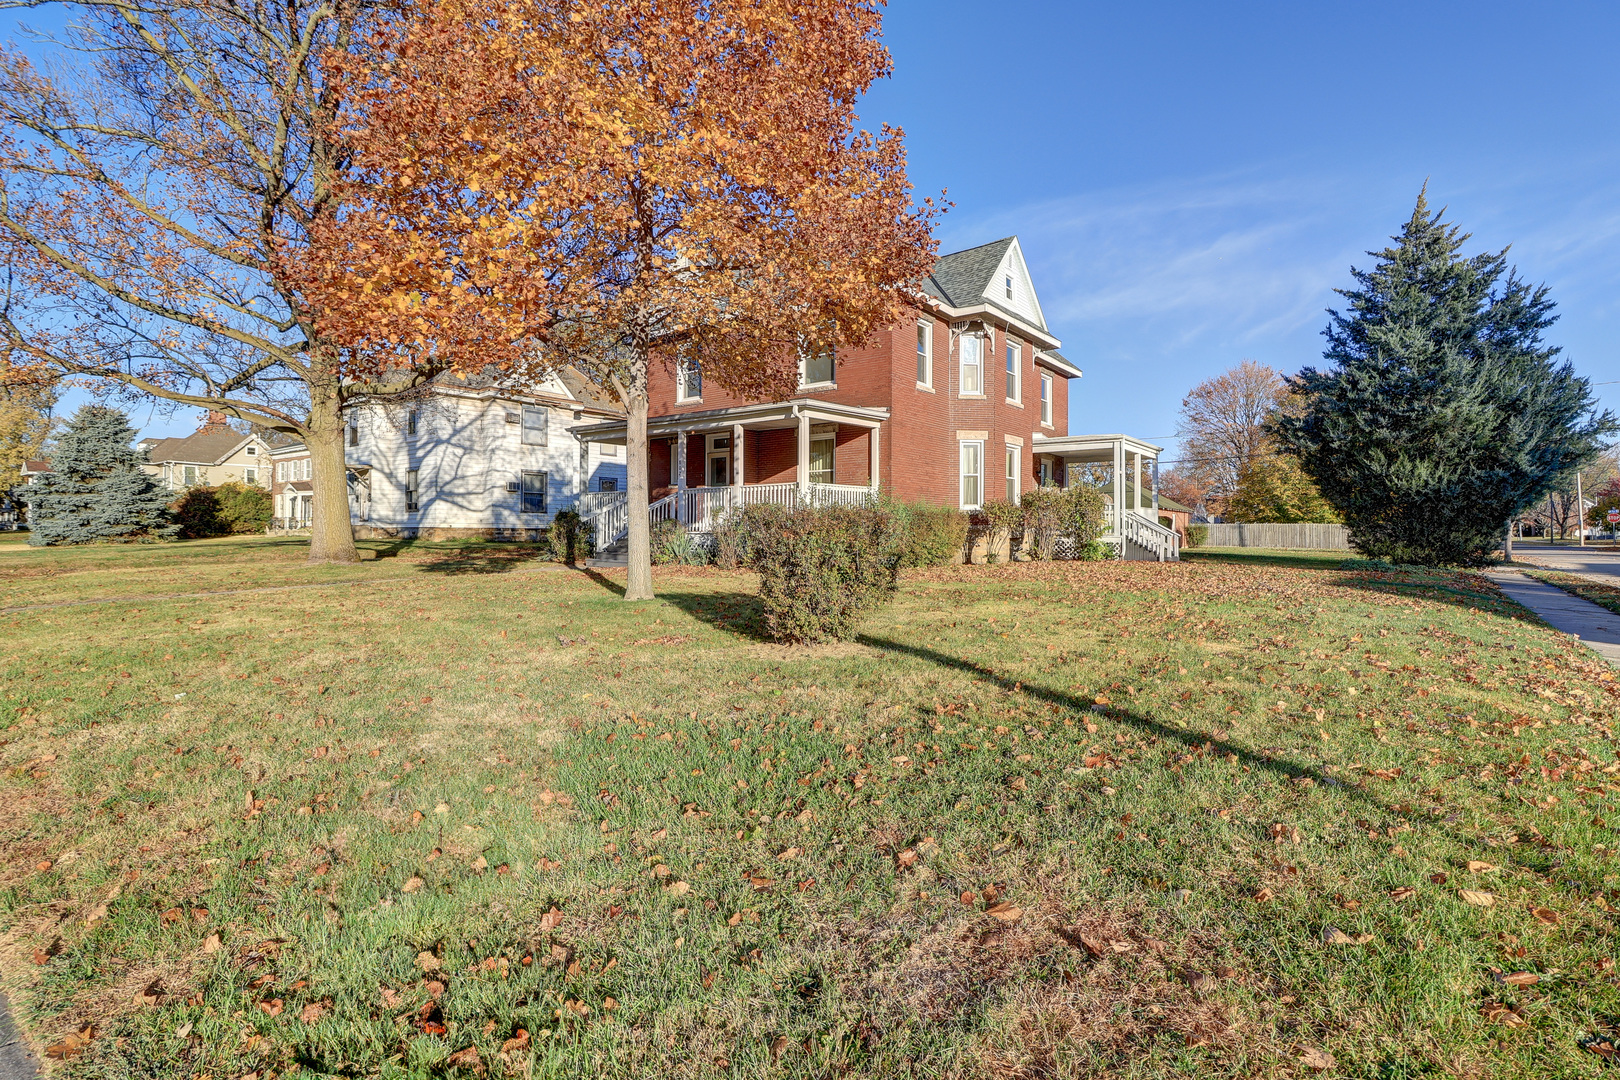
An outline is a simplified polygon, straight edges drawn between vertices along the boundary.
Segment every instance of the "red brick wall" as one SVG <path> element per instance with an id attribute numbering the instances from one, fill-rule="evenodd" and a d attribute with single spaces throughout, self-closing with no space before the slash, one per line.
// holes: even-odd
<path id="1" fill-rule="evenodd" d="M 840 351 L 835 370 L 836 388 L 810 388 L 791 396 L 865 407 L 890 408 L 892 418 L 880 430 L 880 482 L 899 498 L 955 506 L 959 500 L 959 431 L 984 431 L 984 486 L 987 497 L 1000 499 L 1005 493 L 1005 448 L 1008 434 L 1020 438 L 1020 491 L 1036 486 L 1037 469 L 1031 450 L 1035 432 L 1054 438 L 1068 433 L 1067 379 L 1054 373 L 1052 428 L 1040 427 L 1039 374 L 1029 342 L 1020 342 L 1021 406 L 1005 402 L 1005 335 L 998 330 L 985 345 L 983 397 L 960 397 L 960 360 L 946 321 L 932 318 L 933 392 L 917 387 L 915 318 L 908 318 L 896 327 L 878 333 L 860 347 Z M 796 478 L 797 447 L 793 428 L 749 433 L 745 447 L 747 483 L 788 482 Z M 752 404 L 708 382 L 701 401 L 676 404 L 674 366 L 655 360 L 649 377 L 650 415 L 661 417 Z M 868 483 L 867 431 L 841 425 L 835 461 L 837 483 Z M 694 434 L 689 441 L 687 483 L 700 487 L 707 481 L 704 437 Z M 653 475 L 657 484 L 659 452 L 653 449 Z"/>

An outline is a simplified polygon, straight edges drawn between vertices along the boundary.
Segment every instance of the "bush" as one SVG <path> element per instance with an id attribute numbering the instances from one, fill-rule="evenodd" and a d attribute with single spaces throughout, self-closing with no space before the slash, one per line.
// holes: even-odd
<path id="1" fill-rule="evenodd" d="M 230 481 L 216 487 L 196 486 L 189 488 L 170 505 L 170 511 L 179 528 L 180 538 L 193 539 L 262 532 L 268 527 L 272 513 L 272 500 L 269 492 L 257 486 Z"/>
<path id="2" fill-rule="evenodd" d="M 879 506 L 883 511 L 892 515 L 900 522 L 904 537 L 900 564 L 902 568 L 931 567 L 952 564 L 962 553 L 970 526 L 969 516 L 956 508 L 922 503 L 905 503 L 886 498 Z"/>
<path id="3" fill-rule="evenodd" d="M 656 565 L 705 565 L 708 561 L 706 550 L 694 543 L 683 523 L 672 520 L 663 520 L 654 524 L 651 530 L 650 542 L 652 562 Z"/>
<path id="4" fill-rule="evenodd" d="M 550 550 L 550 556 L 553 560 L 571 565 L 583 558 L 588 558 L 594 553 L 594 531 L 586 525 L 576 510 L 564 510 L 557 513 L 548 528 L 544 539 Z"/>
<path id="5" fill-rule="evenodd" d="M 991 500 L 980 507 L 973 517 L 974 524 L 983 530 L 987 537 L 987 562 L 999 561 L 999 549 L 1004 539 L 1008 542 L 1010 555 L 1011 539 L 1015 531 L 1022 533 L 1026 519 L 1026 513 L 1022 506 L 1006 500 Z"/>
<path id="6" fill-rule="evenodd" d="M 747 536 L 748 565 L 759 573 L 766 631 L 777 641 L 800 643 L 845 640 L 853 636 L 864 616 L 896 592 L 899 564 L 906 545 L 906 531 L 900 516 L 881 506 L 790 508 L 766 505 L 745 508 L 738 526 Z"/>
<path id="7" fill-rule="evenodd" d="M 1080 561 L 1108 561 L 1115 558 L 1117 549 L 1099 540 L 1093 539 L 1077 550 L 1076 559 Z"/>
<path id="8" fill-rule="evenodd" d="M 1021 501 L 1025 522 L 1033 534 L 1035 558 L 1051 559 L 1056 541 L 1063 536 L 1071 539 L 1077 552 L 1086 552 L 1102 533 L 1105 502 L 1101 491 L 1089 485 L 1079 484 L 1066 488 L 1042 487 L 1024 493 Z"/>
<path id="9" fill-rule="evenodd" d="M 724 569 L 738 569 L 748 565 L 750 545 L 750 531 L 756 518 L 749 515 L 743 507 L 725 512 L 715 524 L 711 533 L 714 545 L 714 564 Z"/>
<path id="10" fill-rule="evenodd" d="M 1191 548 L 1201 547 L 1208 539 L 1208 526 L 1201 524 L 1189 524 L 1186 528 L 1186 547 Z"/>

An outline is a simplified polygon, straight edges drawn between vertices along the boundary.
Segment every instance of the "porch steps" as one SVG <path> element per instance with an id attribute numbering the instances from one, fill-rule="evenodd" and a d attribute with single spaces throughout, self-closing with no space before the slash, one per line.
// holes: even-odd
<path id="1" fill-rule="evenodd" d="M 594 568 L 625 568 L 628 564 L 628 537 L 624 536 L 601 550 L 592 559 L 588 560 L 587 566 Z"/>

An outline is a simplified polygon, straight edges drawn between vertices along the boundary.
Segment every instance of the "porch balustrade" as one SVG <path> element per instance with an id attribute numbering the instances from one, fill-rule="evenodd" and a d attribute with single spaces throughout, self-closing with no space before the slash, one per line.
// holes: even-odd
<path id="1" fill-rule="evenodd" d="M 649 524 L 670 520 L 681 521 L 692 534 L 708 534 L 726 512 L 739 507 L 768 504 L 792 507 L 804 504 L 818 506 L 864 506 L 873 494 L 873 489 L 864 485 L 808 484 L 802 493 L 797 482 L 686 488 L 649 504 Z M 629 517 L 628 492 L 591 492 L 580 497 L 577 507 L 582 518 L 591 523 L 599 550 L 616 542 L 627 533 Z"/>

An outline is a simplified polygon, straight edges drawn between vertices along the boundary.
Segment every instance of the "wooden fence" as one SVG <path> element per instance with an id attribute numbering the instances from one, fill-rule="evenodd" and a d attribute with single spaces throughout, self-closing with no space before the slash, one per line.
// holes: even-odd
<path id="1" fill-rule="evenodd" d="M 1203 546 L 1220 547 L 1251 547 L 1258 548 L 1349 550 L 1349 531 L 1344 525 L 1330 524 L 1253 524 L 1217 523 L 1207 525 L 1208 534 Z"/>

